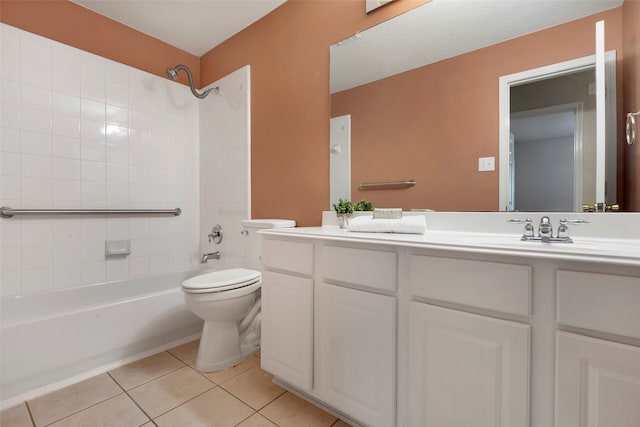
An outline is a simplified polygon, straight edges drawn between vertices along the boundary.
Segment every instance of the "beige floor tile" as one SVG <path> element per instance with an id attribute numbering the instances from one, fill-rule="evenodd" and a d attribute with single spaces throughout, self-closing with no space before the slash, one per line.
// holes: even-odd
<path id="1" fill-rule="evenodd" d="M 259 366 L 255 366 L 219 385 L 253 408 L 259 410 L 282 394 L 285 390 L 272 383 L 272 375 L 264 371 Z"/>
<path id="2" fill-rule="evenodd" d="M 33 427 L 32 421 L 25 403 L 20 404 L 7 409 L 0 411 L 0 426 L 13 427 Z"/>
<path id="3" fill-rule="evenodd" d="M 140 386 L 129 391 L 129 394 L 150 417 L 154 418 L 199 395 L 216 386 L 190 367 L 185 367 Z"/>
<path id="4" fill-rule="evenodd" d="M 237 427 L 279 427 L 273 423 L 263 416 L 257 413 L 256 413 L 238 425 Z"/>
<path id="5" fill-rule="evenodd" d="M 50 425 L 53 427 L 84 427 L 88 426 L 95 427 L 138 427 L 150 420 L 125 393 L 100 403 Z"/>
<path id="6" fill-rule="evenodd" d="M 216 426 L 225 427 L 234 426 L 250 416 L 254 411 L 249 407 L 219 387 L 217 387 L 159 417 L 154 420 L 159 427 L 193 427 Z"/>
<path id="7" fill-rule="evenodd" d="M 106 374 L 102 374 L 97 376 L 56 391 L 32 400 L 28 402 L 36 426 L 42 426 L 54 422 L 122 393 L 122 390 L 110 376 Z"/>
<path id="8" fill-rule="evenodd" d="M 234 366 L 220 371 L 210 372 L 207 373 L 203 372 L 202 374 L 217 384 L 220 384 L 259 364 L 261 362 L 256 357 L 250 356 L 242 361 L 238 364 Z"/>
<path id="9" fill-rule="evenodd" d="M 335 422 L 337 418 L 329 414 L 294 395 L 287 392 L 261 410 L 260 413 L 276 424 L 281 427 L 297 427 L 301 426 L 310 427 L 329 427 Z"/>
<path id="10" fill-rule="evenodd" d="M 145 358 L 124 366 L 115 369 L 109 372 L 109 373 L 123 389 L 129 390 L 185 366 L 185 364 L 167 352 L 162 352 L 146 358 Z"/>
<path id="11" fill-rule="evenodd" d="M 337 420 L 332 426 L 333 427 L 351 427 L 351 425 L 341 420 Z"/>
<path id="12" fill-rule="evenodd" d="M 200 340 L 196 340 L 171 349 L 167 351 L 172 354 L 186 364 L 191 365 L 195 364 L 197 356 Z"/>

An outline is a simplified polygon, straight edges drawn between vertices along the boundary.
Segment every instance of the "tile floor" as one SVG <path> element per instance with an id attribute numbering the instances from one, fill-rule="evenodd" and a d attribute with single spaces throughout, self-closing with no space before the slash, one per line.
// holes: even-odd
<path id="1" fill-rule="evenodd" d="M 5 410 L 0 413 L 0 426 L 5 427 L 77 426 L 82 427 L 112 426 L 117 427 L 140 426 L 149 427 L 232 426 L 247 427 L 277 426 L 284 427 L 344 427 L 349 425 L 277 386 L 271 382 L 272 376 L 260 368 L 259 356 L 251 356 L 232 368 L 212 373 L 201 373 L 194 368 L 199 341 L 195 341 L 154 355 Z"/>

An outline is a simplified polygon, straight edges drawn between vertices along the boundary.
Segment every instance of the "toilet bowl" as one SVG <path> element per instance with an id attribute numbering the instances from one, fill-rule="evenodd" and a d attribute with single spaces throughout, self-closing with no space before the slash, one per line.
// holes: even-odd
<path id="1" fill-rule="evenodd" d="M 255 321 L 259 322 L 257 311 L 251 310 L 254 306 L 259 309 L 259 292 L 261 284 L 261 272 L 253 270 L 239 268 L 213 272 L 194 277 L 183 282 L 182 287 L 186 304 L 193 313 L 204 320 L 204 324 L 196 364 L 198 370 L 206 372 L 219 370 L 235 364 L 253 352 L 257 352 L 259 348 L 259 341 L 253 343 L 247 342 L 242 345 L 240 323 L 249 313 L 253 313 L 253 318 L 246 322 L 245 330 Z"/>
<path id="2" fill-rule="evenodd" d="M 249 268 L 237 268 L 215 271 L 193 277 L 183 282 L 182 287 L 185 302 L 190 310 L 204 321 L 196 363 L 196 369 L 205 372 L 217 371 L 235 365 L 244 358 L 260 350 L 260 319 L 261 255 L 261 239 L 257 233 L 258 229 L 272 228 L 295 227 L 295 220 L 247 220 L 242 222 L 247 240 L 246 263 Z"/>

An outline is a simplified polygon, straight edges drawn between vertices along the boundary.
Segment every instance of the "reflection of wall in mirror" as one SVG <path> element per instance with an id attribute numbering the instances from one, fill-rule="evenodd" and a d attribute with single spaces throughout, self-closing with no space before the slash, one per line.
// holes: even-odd
<path id="1" fill-rule="evenodd" d="M 511 113 L 578 102 L 582 104 L 582 156 L 581 174 L 582 178 L 582 190 L 581 203 L 595 203 L 595 184 L 596 152 L 595 93 L 589 93 L 588 88 L 589 84 L 595 82 L 595 69 L 589 70 L 530 83 L 511 87 Z M 516 206 L 517 210 L 532 210 L 545 211 L 558 209 L 547 209 L 541 205 L 536 209 L 529 205 L 529 209 Z M 547 163 L 543 161 L 539 166 L 546 169 Z M 571 207 L 569 211 L 575 210 Z"/>
<path id="2" fill-rule="evenodd" d="M 640 1 L 632 0 L 623 2 L 623 55 L 624 59 L 623 66 L 623 91 L 624 113 L 640 111 Z M 638 144 L 631 146 L 624 145 L 624 151 L 620 150 L 619 155 L 624 154 L 624 175 L 625 197 L 622 204 L 624 210 L 640 212 L 640 148 Z"/>
<path id="3" fill-rule="evenodd" d="M 477 172 L 478 157 L 498 156 L 498 82 L 500 76 L 594 54 L 595 21 L 606 20 L 606 50 L 620 50 L 622 42 L 622 11 L 620 7 L 611 10 L 524 36 L 332 95 L 331 116 L 352 114 L 352 197 L 372 200 L 376 206 L 397 206 L 405 208 L 429 208 L 438 210 L 493 211 L 498 208 L 498 172 Z M 357 187 L 357 182 L 390 181 L 414 178 L 418 184 L 411 189 L 362 193 Z"/>

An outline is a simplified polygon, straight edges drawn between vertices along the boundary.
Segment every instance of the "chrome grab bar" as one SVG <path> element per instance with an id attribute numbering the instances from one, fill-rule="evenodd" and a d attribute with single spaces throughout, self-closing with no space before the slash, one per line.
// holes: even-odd
<path id="1" fill-rule="evenodd" d="M 10 218 L 15 215 L 32 214 L 41 214 L 45 215 L 50 214 L 52 215 L 65 214 L 170 214 L 178 217 L 182 212 L 181 208 L 169 209 L 171 210 L 155 209 L 14 209 L 7 206 L 0 207 L 0 217 L 5 218 Z"/>
<path id="2" fill-rule="evenodd" d="M 377 188 L 386 187 L 410 187 L 416 185 L 416 180 L 408 180 L 406 181 L 383 182 L 369 183 L 362 183 L 359 185 L 359 189 L 362 190 Z"/>
<path id="3" fill-rule="evenodd" d="M 636 117 L 640 117 L 640 111 L 635 113 L 628 113 L 626 116 L 626 141 L 628 145 L 632 145 L 636 142 L 638 133 L 637 128 L 636 121 Z"/>

